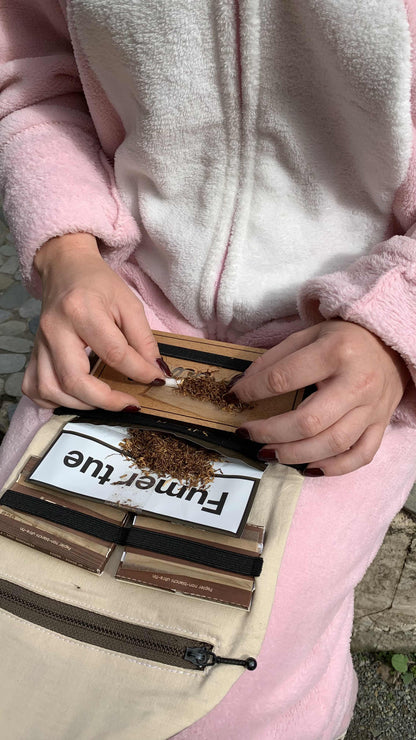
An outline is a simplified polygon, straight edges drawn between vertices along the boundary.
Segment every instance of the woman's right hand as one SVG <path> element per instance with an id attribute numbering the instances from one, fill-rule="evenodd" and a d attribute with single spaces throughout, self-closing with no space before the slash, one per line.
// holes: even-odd
<path id="1" fill-rule="evenodd" d="M 143 306 L 124 282 L 102 259 L 95 238 L 87 232 L 52 238 L 42 246 L 35 256 L 35 266 L 41 277 L 43 287 L 41 316 L 33 352 L 23 380 L 22 392 L 44 408 L 52 408 L 59 405 L 80 409 L 99 408 L 116 411 L 130 405 L 137 406 L 137 399 L 127 393 L 111 390 L 107 384 L 89 374 L 90 367 L 85 348 L 89 347 L 107 364 L 126 376 L 140 382 L 148 383 L 164 375 L 156 360 L 161 357 L 157 345 L 146 319 Z"/>

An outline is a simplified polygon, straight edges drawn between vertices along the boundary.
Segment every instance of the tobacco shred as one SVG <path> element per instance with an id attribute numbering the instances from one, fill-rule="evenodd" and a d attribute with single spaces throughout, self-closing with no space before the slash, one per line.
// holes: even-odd
<path id="1" fill-rule="evenodd" d="M 119 445 L 126 457 L 130 459 L 143 471 L 156 474 L 165 477 L 174 478 L 190 486 L 206 486 L 214 480 L 214 473 L 213 462 L 223 460 L 222 456 L 214 450 L 208 450 L 171 435 L 137 428 L 128 428 L 128 435 Z"/>
<path id="2" fill-rule="evenodd" d="M 177 390 L 178 393 L 202 401 L 208 401 L 214 404 L 218 408 L 230 412 L 238 412 L 251 407 L 250 404 L 239 401 L 237 397 L 232 394 L 233 400 L 224 397 L 228 394 L 230 394 L 229 381 L 225 380 L 216 380 L 211 373 L 208 371 L 199 377 L 189 376 L 183 379 Z"/>

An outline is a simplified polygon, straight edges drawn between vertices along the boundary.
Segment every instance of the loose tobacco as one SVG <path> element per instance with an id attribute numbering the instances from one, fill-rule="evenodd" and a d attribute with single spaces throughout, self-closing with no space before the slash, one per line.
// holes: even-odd
<path id="1" fill-rule="evenodd" d="M 215 473 L 213 463 L 223 459 L 221 455 L 215 451 L 203 448 L 169 434 L 135 428 L 128 428 L 128 435 L 119 445 L 126 457 L 132 460 L 141 470 L 181 481 L 189 486 L 206 486 L 214 480 Z"/>
<path id="2" fill-rule="evenodd" d="M 241 402 L 230 390 L 229 380 L 216 380 L 211 373 L 208 371 L 199 376 L 189 376 L 184 378 L 177 389 L 177 393 L 202 401 L 208 401 L 212 403 L 220 409 L 231 412 L 238 412 L 251 407 L 249 404 Z"/>

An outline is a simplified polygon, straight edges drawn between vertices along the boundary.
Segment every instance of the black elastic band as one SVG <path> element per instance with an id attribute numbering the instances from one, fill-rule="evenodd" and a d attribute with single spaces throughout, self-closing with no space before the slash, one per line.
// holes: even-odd
<path id="1" fill-rule="evenodd" d="M 194 541 L 185 540 L 170 534 L 154 532 L 147 530 L 119 526 L 102 520 L 95 517 L 12 490 L 7 490 L 0 500 L 0 505 L 39 517 L 46 520 L 101 539 L 113 543 L 157 553 L 241 575 L 255 577 L 261 574 L 263 561 L 260 557 L 247 555 L 233 552 Z"/>
<path id="2" fill-rule="evenodd" d="M 126 545 L 189 561 L 195 563 L 241 575 L 255 577 L 260 575 L 263 563 L 262 558 L 255 556 L 255 557 L 218 548 L 199 542 L 187 540 L 169 534 L 139 529 L 131 528 L 127 537 Z"/>
<path id="3" fill-rule="evenodd" d="M 128 533 L 128 529 L 112 523 L 104 521 L 93 516 L 80 512 L 34 497 L 12 490 L 7 490 L 0 500 L 1 505 L 36 516 L 56 524 L 59 524 L 104 540 L 111 543 L 124 544 Z"/>
<path id="4" fill-rule="evenodd" d="M 234 370 L 237 372 L 244 372 L 252 363 L 252 361 L 223 355 L 206 352 L 186 347 L 178 347 L 170 344 L 158 343 L 159 348 L 161 355 L 187 361 L 196 362 L 212 366 L 220 367 L 226 369 Z"/>

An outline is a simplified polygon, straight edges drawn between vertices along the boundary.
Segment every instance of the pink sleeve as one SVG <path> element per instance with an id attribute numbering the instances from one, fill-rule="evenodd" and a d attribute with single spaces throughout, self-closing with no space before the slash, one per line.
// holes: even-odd
<path id="1" fill-rule="evenodd" d="M 413 379 L 416 384 L 416 242 L 410 235 L 393 237 L 377 246 L 370 255 L 360 258 L 347 270 L 308 281 L 304 286 L 299 296 L 299 308 L 301 316 L 310 323 L 337 317 L 359 324 L 380 337 L 384 343 L 398 352 L 406 362 Z M 413 387 L 406 396 L 406 403 L 402 403 L 395 416 L 416 425 L 416 394 Z"/>
<path id="2" fill-rule="evenodd" d="M 120 199 L 115 185 L 113 167 L 102 149 L 85 100 L 63 12 L 57 0 L 0 0 L 0 190 L 4 211 L 17 246 L 24 278 L 33 292 L 40 293 L 40 281 L 33 267 L 33 258 L 37 249 L 49 238 L 67 233 L 88 232 L 98 237 L 102 252 L 114 266 L 123 263 L 139 241 L 139 231 L 136 223 Z"/>
<path id="3" fill-rule="evenodd" d="M 406 362 L 413 380 L 416 385 L 416 137 L 416 4 L 414 0 L 405 0 L 413 43 L 411 104 L 413 123 L 413 150 L 406 179 L 398 190 L 393 207 L 393 214 L 396 232 L 403 235 L 394 236 L 376 246 L 371 253 L 355 261 L 348 269 L 310 280 L 304 285 L 299 295 L 298 306 L 301 317 L 309 323 L 337 317 L 359 324 L 380 337 L 384 343 L 398 352 Z M 412 384 L 408 389 L 402 402 L 396 411 L 394 418 L 416 426 L 416 390 Z"/>

